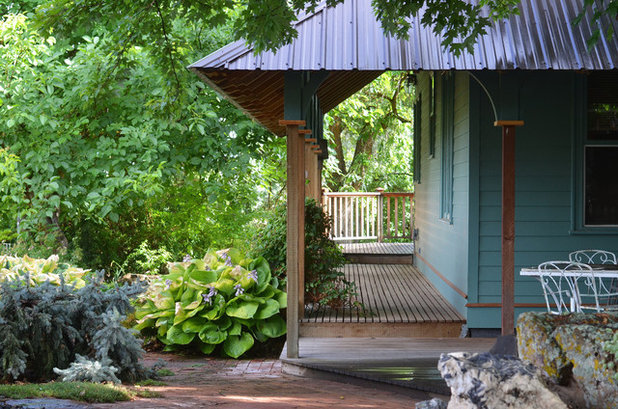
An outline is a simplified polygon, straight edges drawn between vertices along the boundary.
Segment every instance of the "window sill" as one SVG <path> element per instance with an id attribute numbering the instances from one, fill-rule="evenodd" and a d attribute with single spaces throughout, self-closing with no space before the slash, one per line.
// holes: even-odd
<path id="1" fill-rule="evenodd" d="M 569 230 L 569 234 L 574 236 L 579 235 L 618 235 L 618 227 L 600 227 L 596 228 L 590 227 L 584 227 L 573 230 Z"/>

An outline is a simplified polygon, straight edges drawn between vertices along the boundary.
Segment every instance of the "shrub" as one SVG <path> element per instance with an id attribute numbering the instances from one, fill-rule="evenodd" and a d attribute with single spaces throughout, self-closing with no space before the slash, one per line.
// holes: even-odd
<path id="1" fill-rule="evenodd" d="M 279 314 L 281 309 L 286 307 L 286 294 L 278 288 L 280 283 L 277 278 L 272 277 L 268 264 L 264 258 L 250 259 L 244 258 L 238 250 L 229 249 L 217 252 L 209 251 L 203 259 L 173 264 L 170 268 L 170 274 L 153 283 L 143 298 L 135 314 L 137 321 L 136 328 L 146 334 L 153 334 L 167 346 L 165 350 L 173 350 L 184 347 L 195 347 L 205 354 L 212 354 L 219 344 L 224 353 L 234 358 L 238 358 L 252 347 L 255 339 L 262 342 L 285 335 L 286 324 Z"/>
<path id="2" fill-rule="evenodd" d="M 307 199 L 305 205 L 305 301 L 339 307 L 356 295 L 356 288 L 355 284 L 346 280 L 341 268 L 345 263 L 345 259 L 339 246 L 329 237 L 328 232 L 332 226 L 332 220 L 313 199 Z M 286 206 L 279 206 L 275 212 L 273 217 L 259 235 L 254 252 L 261 254 L 270 261 L 271 268 L 280 279 L 284 278 L 286 274 L 287 225 L 286 220 Z"/>
<path id="3" fill-rule="evenodd" d="M 38 277 L 46 274 L 47 282 L 33 282 L 29 270 L 23 275 L 6 277 L 0 284 L 0 379 L 39 381 L 54 378 L 53 368 L 67 368 L 76 358 L 78 354 L 102 362 L 108 362 L 119 370 L 119 379 L 133 381 L 145 377 L 148 373 L 137 361 L 143 352 L 132 331 L 121 326 L 120 322 L 132 311 L 131 299 L 144 290 L 138 285 L 111 288 L 103 283 L 101 275 L 88 277 L 81 288 L 65 283 L 63 271 L 56 275 L 48 271 L 54 263 L 47 260 L 33 260 L 32 264 L 41 268 L 32 273 Z"/>
<path id="4" fill-rule="evenodd" d="M 167 274 L 167 263 L 172 260 L 172 254 L 163 247 L 156 249 L 151 249 L 147 240 L 146 240 L 126 258 L 122 266 L 123 273 L 136 274 Z"/>
<path id="5" fill-rule="evenodd" d="M 36 259 L 26 256 L 22 257 L 0 256 L 0 281 L 9 280 L 27 280 L 29 285 L 34 286 L 46 282 L 56 285 L 61 285 L 61 277 L 65 284 L 78 288 L 84 287 L 85 283 L 84 278 L 90 274 L 90 270 L 86 270 L 69 265 L 65 263 L 59 263 L 58 255 L 53 255 L 46 259 Z"/>

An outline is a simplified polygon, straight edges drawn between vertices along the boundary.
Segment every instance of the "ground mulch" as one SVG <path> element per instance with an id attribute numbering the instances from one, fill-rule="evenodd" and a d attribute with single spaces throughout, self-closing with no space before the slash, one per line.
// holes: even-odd
<path id="1" fill-rule="evenodd" d="M 209 408 L 213 407 L 246 409 L 285 408 L 326 408 L 330 409 L 357 408 L 378 408 L 382 409 L 401 408 L 414 408 L 415 400 L 410 397 L 391 391 L 318 379 L 297 377 L 281 374 L 281 361 L 273 359 L 232 360 L 203 357 L 187 357 L 169 354 L 151 352 L 146 355 L 145 364 L 150 366 L 160 359 L 166 362 L 166 368 L 172 371 L 175 375 L 163 378 L 166 386 L 148 386 L 147 389 L 159 392 L 162 398 L 138 398 L 134 401 L 92 405 L 92 407 L 100 409 L 109 408 L 131 409 L 136 408 Z"/>

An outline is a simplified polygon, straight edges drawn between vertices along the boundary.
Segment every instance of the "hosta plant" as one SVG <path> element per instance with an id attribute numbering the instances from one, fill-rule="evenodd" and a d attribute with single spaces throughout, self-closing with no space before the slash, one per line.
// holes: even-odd
<path id="1" fill-rule="evenodd" d="M 268 263 L 264 258 L 247 259 L 236 249 L 217 251 L 209 251 L 204 258 L 172 264 L 169 268 L 171 272 L 152 284 L 136 310 L 137 329 L 145 333 L 155 333 L 158 339 L 167 346 L 166 350 L 174 350 L 186 346 L 198 347 L 204 354 L 212 354 L 219 345 L 227 356 L 237 358 L 250 349 L 256 340 L 263 342 L 270 338 L 276 338 L 285 334 L 286 328 L 285 322 L 280 315 L 280 310 L 286 307 L 286 294 L 279 288 L 278 278 L 272 277 Z"/>
<path id="2" fill-rule="evenodd" d="M 59 259 L 57 255 L 53 255 L 46 259 L 36 259 L 26 256 L 22 257 L 0 256 L 0 282 L 7 280 L 19 280 L 23 281 L 27 279 L 29 285 L 34 286 L 46 282 L 56 285 L 61 285 L 61 274 L 63 277 L 64 283 L 75 288 L 82 288 L 86 284 L 84 279 L 90 272 L 90 270 L 86 270 L 63 263 L 59 263 Z"/>

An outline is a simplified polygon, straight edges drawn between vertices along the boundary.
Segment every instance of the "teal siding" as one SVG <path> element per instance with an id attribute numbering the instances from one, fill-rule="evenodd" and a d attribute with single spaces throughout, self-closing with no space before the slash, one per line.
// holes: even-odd
<path id="1" fill-rule="evenodd" d="M 574 166 L 580 165 L 572 159 L 579 146 L 575 144 L 576 134 L 577 100 L 582 97 L 576 91 L 578 73 L 570 72 L 511 72 L 507 73 L 483 72 L 477 74 L 496 101 L 500 119 L 522 119 L 526 124 L 516 130 L 516 223 L 515 260 L 516 282 L 515 291 L 516 303 L 544 303 L 540 286 L 535 279 L 519 277 L 518 272 L 522 267 L 537 265 L 543 261 L 567 259 L 570 251 L 586 248 L 599 248 L 618 251 L 618 231 L 581 234 L 572 232 L 574 209 Z M 478 244 L 471 238 L 469 273 L 470 303 L 500 303 L 501 288 L 501 129 L 493 126 L 494 117 L 487 99 L 476 84 L 470 83 L 471 138 L 478 138 L 478 143 L 472 143 L 470 169 L 478 169 L 478 180 L 470 180 L 471 197 L 470 220 L 475 224 L 469 231 L 478 230 Z M 470 308 L 468 312 L 468 326 L 472 328 L 500 328 L 500 308 Z"/>
<path id="2" fill-rule="evenodd" d="M 440 211 L 441 189 L 442 140 L 441 135 L 442 129 L 441 98 L 442 94 L 440 74 L 436 72 L 436 105 L 437 113 L 435 129 L 437 133 L 434 158 L 430 154 L 430 109 L 429 104 L 430 78 L 428 73 L 420 73 L 418 87 L 424 104 L 421 111 L 421 182 L 415 186 L 415 226 L 418 230 L 418 238 L 415 242 L 416 252 L 455 286 L 465 293 L 468 286 L 467 270 L 468 264 L 468 226 L 469 144 L 469 115 L 468 76 L 464 73 L 455 73 L 453 167 L 453 202 L 452 223 L 441 219 Z M 437 275 L 432 270 L 428 265 L 417 257 L 414 263 L 461 313 L 465 314 L 466 299 L 459 294 Z"/>

